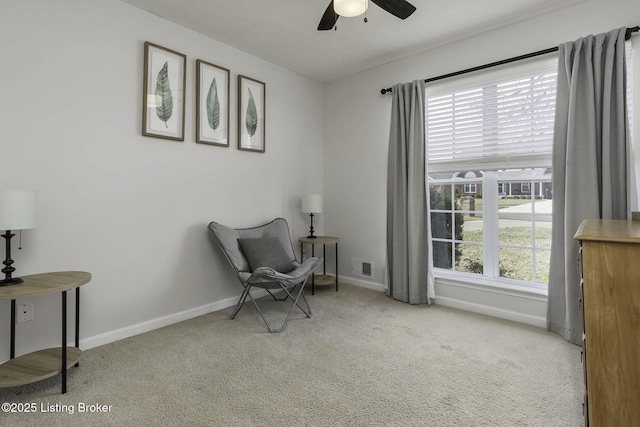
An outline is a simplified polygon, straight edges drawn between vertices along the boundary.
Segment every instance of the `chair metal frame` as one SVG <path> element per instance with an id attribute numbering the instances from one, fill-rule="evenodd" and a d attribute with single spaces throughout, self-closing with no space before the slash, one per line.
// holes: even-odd
<path id="1" fill-rule="evenodd" d="M 319 257 L 310 257 L 300 264 L 296 259 L 286 220 L 282 218 L 277 218 L 270 222 L 256 227 L 234 229 L 212 221 L 208 226 L 210 234 L 233 269 L 243 287 L 243 291 L 230 317 L 233 320 L 249 298 L 255 307 L 271 333 L 282 333 L 286 328 L 294 307 L 298 307 L 307 318 L 311 318 L 313 314 L 304 293 L 305 284 L 310 276 L 322 264 L 323 259 Z M 261 267 L 251 270 L 237 239 L 246 237 L 277 237 L 296 269 L 286 274 L 278 272 L 269 267 Z M 291 300 L 285 320 L 279 328 L 273 328 L 251 293 L 254 288 L 262 288 L 276 301 L 284 301 Z M 286 295 L 282 298 L 277 298 L 274 292 L 283 291 Z"/>

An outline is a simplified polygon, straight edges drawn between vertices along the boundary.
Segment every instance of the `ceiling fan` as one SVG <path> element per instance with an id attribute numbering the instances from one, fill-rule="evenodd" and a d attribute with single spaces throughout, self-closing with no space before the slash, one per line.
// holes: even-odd
<path id="1" fill-rule="evenodd" d="M 366 10 L 368 6 L 368 0 L 361 0 L 355 3 L 360 3 L 361 5 L 355 13 L 350 15 L 350 12 L 344 12 L 339 14 L 334 6 L 334 2 L 340 9 L 340 3 L 354 3 L 338 0 L 332 0 L 330 3 L 321 19 L 317 29 L 320 31 L 330 30 L 336 28 L 336 23 L 339 16 L 357 16 L 363 14 Z M 405 0 L 370 0 L 374 3 L 386 11 L 403 20 L 410 16 L 417 8 Z M 366 16 L 364 21 L 367 22 Z"/>

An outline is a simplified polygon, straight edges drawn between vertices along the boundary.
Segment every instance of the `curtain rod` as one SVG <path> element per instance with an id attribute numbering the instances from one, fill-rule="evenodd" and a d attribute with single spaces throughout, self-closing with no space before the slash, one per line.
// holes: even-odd
<path id="1" fill-rule="evenodd" d="M 559 49 L 556 45 L 556 47 L 546 49 L 494 62 L 487 64 L 466 69 L 431 78 L 425 79 L 424 82 L 428 83 L 477 71 L 493 67 L 534 57 L 558 51 Z M 625 36 L 625 40 L 629 40 L 633 33 L 640 31 L 640 26 L 635 26 L 626 30 Z M 393 91 L 392 88 L 380 89 L 380 94 L 384 95 Z"/>

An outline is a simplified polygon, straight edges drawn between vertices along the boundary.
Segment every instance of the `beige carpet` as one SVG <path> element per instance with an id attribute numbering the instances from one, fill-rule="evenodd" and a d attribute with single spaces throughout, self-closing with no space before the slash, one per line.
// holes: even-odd
<path id="1" fill-rule="evenodd" d="M 544 330 L 438 306 L 413 306 L 390 299 L 379 292 L 342 284 L 339 293 L 325 287 L 308 296 L 315 316 L 310 320 L 297 313 L 283 334 L 269 334 L 252 306 L 246 305 L 235 320 L 228 319 L 231 308 L 83 352 L 80 367 L 70 370 L 67 394 L 61 396 L 59 377 L 28 386 L 0 389 L 0 402 L 36 404 L 36 413 L 0 413 L 0 426 L 62 425 L 167 426 L 578 426 L 582 425 L 582 375 L 579 348 Z M 108 413 L 79 413 L 96 404 L 110 406 Z M 281 304 L 268 302 L 270 316 L 282 315 Z"/>

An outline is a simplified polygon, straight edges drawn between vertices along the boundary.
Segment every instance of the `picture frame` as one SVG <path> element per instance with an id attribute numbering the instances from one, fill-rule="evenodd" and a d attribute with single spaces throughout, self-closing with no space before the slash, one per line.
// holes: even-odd
<path id="1" fill-rule="evenodd" d="M 196 63 L 196 143 L 229 147 L 230 116 L 229 112 L 230 70 L 226 68 L 198 59 Z"/>
<path id="2" fill-rule="evenodd" d="M 238 75 L 238 150 L 259 152 L 264 153 L 265 149 L 266 113 L 266 84 L 258 80 L 242 75 Z"/>
<path id="3" fill-rule="evenodd" d="M 147 41 L 144 45 L 144 81 L 143 106 L 142 135 L 180 141 L 184 141 L 185 94 L 186 78 L 186 55 Z"/>

